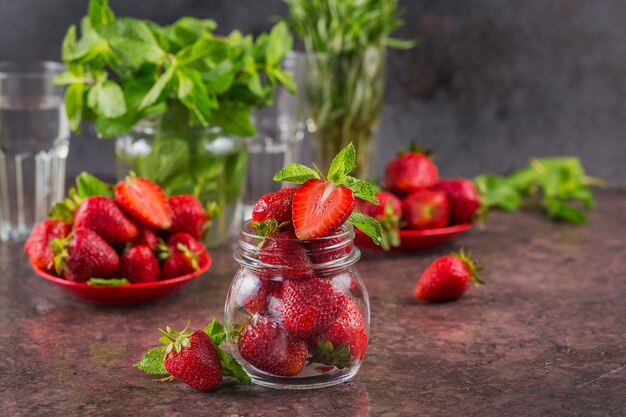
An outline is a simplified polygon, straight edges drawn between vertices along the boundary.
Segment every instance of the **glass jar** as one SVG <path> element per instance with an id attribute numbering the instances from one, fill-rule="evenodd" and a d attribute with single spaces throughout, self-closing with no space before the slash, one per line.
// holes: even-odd
<path id="1" fill-rule="evenodd" d="M 368 343 L 370 311 L 368 293 L 355 266 L 360 257 L 360 251 L 353 243 L 354 233 L 351 225 L 345 225 L 333 236 L 309 240 L 266 238 L 256 235 L 248 222 L 242 227 L 238 247 L 234 255 L 240 266 L 231 284 L 225 303 L 225 323 L 229 332 L 228 343 L 232 352 L 256 384 L 273 388 L 292 389 L 306 389 L 332 386 L 349 380 L 359 371 Z"/>
<path id="2" fill-rule="evenodd" d="M 231 236 L 234 228 L 239 226 L 239 211 L 246 178 L 248 157 L 245 139 L 225 134 L 218 127 L 189 126 L 184 123 L 172 123 L 156 119 L 147 119 L 140 122 L 128 133 L 116 139 L 115 147 L 116 163 L 116 175 L 121 181 L 132 169 L 137 175 L 149 178 L 160 185 L 167 195 L 192 194 L 199 198 L 205 208 L 216 210 L 209 230 L 204 237 L 203 241 L 209 248 L 219 246 Z"/>

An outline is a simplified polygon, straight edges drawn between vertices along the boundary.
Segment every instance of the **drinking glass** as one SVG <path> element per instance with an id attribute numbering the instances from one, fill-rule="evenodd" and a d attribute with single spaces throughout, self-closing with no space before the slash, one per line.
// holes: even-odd
<path id="1" fill-rule="evenodd" d="M 243 206 L 243 221 L 250 218 L 253 206 L 259 197 L 268 193 L 277 191 L 282 187 L 281 183 L 272 181 L 274 174 L 289 163 L 301 162 L 301 143 L 304 136 L 304 128 L 305 114 L 303 97 L 306 59 L 304 53 L 290 52 L 282 61 L 283 69 L 292 73 L 297 89 L 296 94 L 292 94 L 280 86 L 276 89 L 274 104 L 266 107 L 255 112 L 253 116 L 257 133 L 256 137 L 248 139 L 248 151 L 249 155 L 248 170 Z"/>
<path id="2" fill-rule="evenodd" d="M 64 71 L 63 64 L 52 62 L 0 62 L 0 241 L 23 239 L 37 222 L 45 218 L 52 205 L 63 198 L 64 190 L 66 159 L 69 147 L 69 127 L 65 112 L 63 88 L 53 85 L 53 78 Z"/>

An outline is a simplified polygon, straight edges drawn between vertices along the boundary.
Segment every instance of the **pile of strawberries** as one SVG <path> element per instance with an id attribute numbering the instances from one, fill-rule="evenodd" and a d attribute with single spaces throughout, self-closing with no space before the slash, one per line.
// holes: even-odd
<path id="1" fill-rule="evenodd" d="M 402 228 L 417 230 L 436 229 L 451 225 L 471 222 L 475 217 L 480 207 L 479 195 L 472 181 L 466 178 L 440 179 L 438 167 L 427 154 L 414 150 L 402 154 L 388 162 L 385 171 L 383 186 L 386 191 L 380 191 L 376 195 L 381 204 L 375 204 L 363 201 L 358 204 L 359 210 L 379 220 L 387 231 L 392 233 Z"/>
<path id="2" fill-rule="evenodd" d="M 103 285 L 143 283 L 173 278 L 191 273 L 205 266 L 209 260 L 208 251 L 199 241 L 205 226 L 207 216 L 200 202 L 192 194 L 167 197 L 159 186 L 147 179 L 131 175 L 113 187 L 84 172 L 77 179 L 77 189 L 70 190 L 70 197 L 55 206 L 49 218 L 38 224 L 31 233 L 23 248 L 33 266 L 71 281 L 94 283 Z"/>

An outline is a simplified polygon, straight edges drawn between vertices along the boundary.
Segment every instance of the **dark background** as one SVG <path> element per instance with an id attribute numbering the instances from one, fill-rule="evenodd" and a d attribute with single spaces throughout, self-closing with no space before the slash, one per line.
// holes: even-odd
<path id="1" fill-rule="evenodd" d="M 591 174 L 622 182 L 626 181 L 626 102 L 624 95 L 626 88 L 626 2 L 622 0 L 591 2 L 587 0 L 473 0 L 401 1 L 407 24 L 396 34 L 401 37 L 420 37 L 421 44 L 411 51 L 389 51 L 386 101 L 376 164 L 379 172 L 388 158 L 404 143 L 413 139 L 434 149 L 445 176 L 473 175 L 486 171 L 505 172 L 526 163 L 530 156 L 578 154 Z M 59 59 L 59 46 L 67 27 L 86 13 L 87 0 L 0 0 L 0 59 Z M 117 16 L 130 15 L 168 23 L 183 15 L 213 18 L 219 23 L 221 34 L 236 28 L 253 33 L 268 29 L 271 16 L 284 14 L 286 9 L 280 0 L 219 1 L 215 0 L 109 0 Z M 85 130 L 83 137 L 72 140 L 69 173 L 87 169 L 100 173 L 113 173 L 112 141 L 99 141 Z"/>

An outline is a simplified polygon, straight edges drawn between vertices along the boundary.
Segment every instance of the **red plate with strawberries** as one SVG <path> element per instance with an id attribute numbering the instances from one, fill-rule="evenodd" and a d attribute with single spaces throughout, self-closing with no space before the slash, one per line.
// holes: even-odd
<path id="1" fill-rule="evenodd" d="M 471 228 L 471 223 L 465 223 L 436 229 L 422 230 L 399 230 L 400 245 L 396 247 L 390 247 L 390 251 L 395 252 L 406 252 L 424 250 L 436 247 L 449 241 L 459 234 Z M 355 232 L 355 243 L 361 248 L 372 250 L 383 250 L 381 246 L 376 245 L 369 237 L 357 229 Z"/>
<path id="2" fill-rule="evenodd" d="M 70 281 L 51 274 L 40 268 L 34 267 L 36 273 L 44 279 L 54 284 L 81 300 L 94 303 L 103 304 L 137 304 L 156 300 L 167 296 L 206 272 L 210 267 L 213 261 L 209 255 L 208 261 L 193 273 L 174 278 L 144 283 L 117 286 L 99 285 L 93 285 Z"/>

